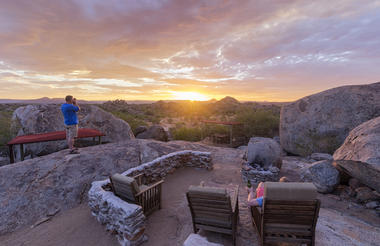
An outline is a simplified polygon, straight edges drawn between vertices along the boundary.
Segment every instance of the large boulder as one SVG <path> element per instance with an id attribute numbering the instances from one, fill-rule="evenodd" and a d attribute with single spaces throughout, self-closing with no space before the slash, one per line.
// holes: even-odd
<path id="1" fill-rule="evenodd" d="M 20 228 L 25 225 L 31 225 L 44 218 L 57 212 L 72 208 L 86 201 L 86 195 L 93 181 L 107 179 L 111 174 L 124 172 L 128 169 L 150 161 L 164 155 L 182 150 L 210 151 L 215 148 L 198 144 L 179 141 L 167 142 L 167 143 L 150 140 L 143 140 L 136 139 L 127 141 L 105 144 L 82 148 L 80 154 L 69 155 L 67 149 L 55 153 L 5 166 L 0 167 L 0 235 Z"/>
<path id="2" fill-rule="evenodd" d="M 380 192 L 380 117 L 377 117 L 358 126 L 351 131 L 341 147 L 335 152 L 333 156 L 336 161 L 335 164 L 341 171 L 348 175 L 357 179 L 361 182 Z"/>
<path id="3" fill-rule="evenodd" d="M 17 136 L 24 135 L 42 133 L 65 130 L 63 117 L 60 109 L 60 105 L 50 105 L 30 105 L 17 108 L 13 114 L 11 126 L 11 131 L 13 136 Z M 116 142 L 124 140 L 133 139 L 134 136 L 128 123 L 95 106 L 89 105 L 83 105 L 80 112 L 78 113 L 79 125 L 80 128 L 91 128 L 99 130 L 107 135 L 103 139 L 104 142 Z M 66 141 L 53 141 L 24 145 L 26 155 L 31 154 L 35 156 L 40 156 L 55 152 L 67 147 Z M 17 152 L 18 148 L 15 149 Z"/>
<path id="4" fill-rule="evenodd" d="M 272 166 L 276 167 L 281 168 L 282 160 L 281 153 L 281 146 L 274 140 L 270 138 L 256 137 L 252 137 L 249 142 L 247 149 L 247 159 L 249 164 L 257 164 L 267 169 Z"/>
<path id="5" fill-rule="evenodd" d="M 363 162 L 347 160 L 334 160 L 333 165 L 344 175 L 346 175 L 350 177 L 353 177 L 360 181 L 361 183 L 366 185 L 380 192 L 380 168 L 377 166 Z"/>
<path id="6" fill-rule="evenodd" d="M 134 131 L 135 135 L 137 136 L 139 134 L 148 130 L 148 127 L 144 126 L 138 126 Z"/>
<path id="7" fill-rule="evenodd" d="M 340 181 L 340 176 L 339 172 L 332 164 L 332 160 L 323 160 L 313 163 L 311 166 L 306 168 L 302 173 L 302 180 L 308 182 L 312 182 L 320 193 L 331 193 L 339 185 Z"/>
<path id="8" fill-rule="evenodd" d="M 372 84 L 338 87 L 305 97 L 282 107 L 280 121 L 280 138 L 282 147 L 288 152 L 299 155 L 307 156 L 313 153 L 332 153 L 340 147 L 351 130 L 362 123 L 367 121 L 380 115 L 380 82 Z"/>
<path id="9" fill-rule="evenodd" d="M 160 141 L 168 141 L 168 135 L 164 128 L 162 126 L 158 125 L 153 125 L 146 130 L 136 135 L 136 138 L 143 139 L 154 139 Z"/>
<path id="10" fill-rule="evenodd" d="M 340 148 L 336 150 L 333 156 L 335 160 L 348 160 L 364 162 L 378 167 L 380 170 L 380 117 L 377 117 L 362 124 L 353 129 L 345 140 L 343 144 Z"/>

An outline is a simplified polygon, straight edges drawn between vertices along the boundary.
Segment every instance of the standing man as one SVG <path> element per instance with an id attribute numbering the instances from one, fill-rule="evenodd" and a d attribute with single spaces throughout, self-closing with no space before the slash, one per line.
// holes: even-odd
<path id="1" fill-rule="evenodd" d="M 79 105 L 77 103 L 76 98 L 73 98 L 73 96 L 69 95 L 65 98 L 66 103 L 65 103 L 61 106 L 61 110 L 64 117 L 64 122 L 66 129 L 66 137 L 68 145 L 70 150 L 70 154 L 79 154 L 78 148 L 74 148 L 74 141 L 78 134 L 78 123 L 77 114 L 76 114 L 80 109 Z"/>

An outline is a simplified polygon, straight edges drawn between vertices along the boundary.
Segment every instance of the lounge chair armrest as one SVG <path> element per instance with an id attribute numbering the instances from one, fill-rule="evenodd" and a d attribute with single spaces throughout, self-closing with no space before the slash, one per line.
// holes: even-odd
<path id="1" fill-rule="evenodd" d="M 238 202 L 239 188 L 240 188 L 238 184 L 234 191 L 233 193 L 234 193 L 231 197 L 231 205 L 233 213 L 235 213 L 236 209 L 237 211 L 238 206 Z"/>
<path id="2" fill-rule="evenodd" d="M 161 185 L 164 181 L 165 180 L 161 180 L 147 187 L 146 188 L 141 190 L 140 192 L 135 195 L 136 197 L 141 195 L 147 191 L 157 186 Z"/>
<path id="3" fill-rule="evenodd" d="M 142 178 L 144 175 L 144 173 L 139 174 L 132 177 L 136 180 L 136 181 L 139 186 L 142 185 Z"/>

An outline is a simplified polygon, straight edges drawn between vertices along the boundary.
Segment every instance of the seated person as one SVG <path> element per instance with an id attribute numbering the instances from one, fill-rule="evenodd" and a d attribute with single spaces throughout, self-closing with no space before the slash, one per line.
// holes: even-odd
<path id="1" fill-rule="evenodd" d="M 248 205 L 251 206 L 259 206 L 261 207 L 263 202 L 264 184 L 265 183 L 261 182 L 258 185 L 258 186 L 255 193 L 253 191 L 253 187 L 249 188 L 248 201 Z M 256 192 L 256 197 L 255 195 Z"/>
<path id="2" fill-rule="evenodd" d="M 260 182 L 256 190 L 256 197 L 253 191 L 253 187 L 249 188 L 248 190 L 249 192 L 247 201 L 249 206 L 258 206 L 262 207 L 263 202 L 264 188 L 264 182 Z M 285 177 L 281 177 L 283 178 L 280 178 L 279 182 L 289 182 L 289 180 Z"/>

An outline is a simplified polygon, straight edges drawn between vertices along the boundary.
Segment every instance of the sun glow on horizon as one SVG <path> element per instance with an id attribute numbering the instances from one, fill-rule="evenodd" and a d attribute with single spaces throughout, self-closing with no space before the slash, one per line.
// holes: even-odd
<path id="1" fill-rule="evenodd" d="M 183 100 L 200 101 L 205 101 L 210 100 L 210 97 L 207 96 L 203 94 L 196 92 L 180 92 L 174 91 L 176 92 L 172 92 L 172 100 Z"/>

